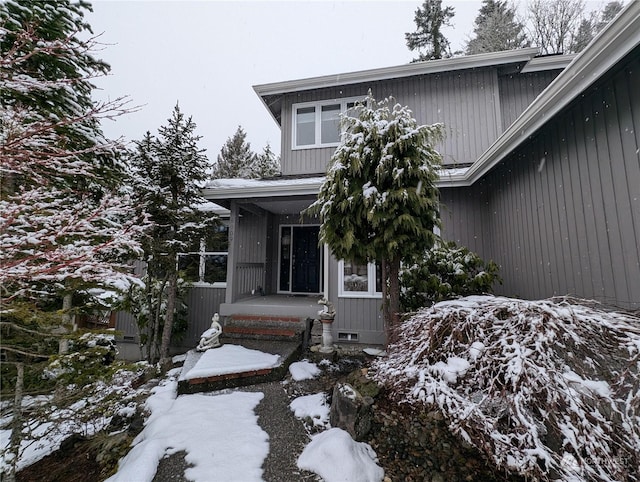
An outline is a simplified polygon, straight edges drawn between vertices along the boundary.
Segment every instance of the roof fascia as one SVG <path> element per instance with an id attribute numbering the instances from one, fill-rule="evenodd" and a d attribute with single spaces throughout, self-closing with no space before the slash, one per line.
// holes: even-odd
<path id="1" fill-rule="evenodd" d="M 533 58 L 522 68 L 521 73 L 527 73 L 550 70 L 556 70 L 565 69 L 575 58 L 578 54 L 569 54 L 567 55 L 557 55 Z"/>
<path id="2" fill-rule="evenodd" d="M 260 96 L 280 94 L 312 89 L 332 87 L 383 80 L 466 69 L 495 66 L 512 63 L 531 61 L 539 51 L 537 47 L 505 51 L 412 63 L 389 67 L 345 73 L 281 82 L 257 85 L 253 86 L 254 91 Z"/>
<path id="3" fill-rule="evenodd" d="M 210 200 L 221 199 L 264 198 L 262 197 L 284 196 L 317 195 L 325 178 L 315 178 L 307 183 L 278 186 L 271 185 L 259 186 L 241 186 L 225 188 L 206 188 L 201 191 L 205 198 Z"/>
<path id="4" fill-rule="evenodd" d="M 467 171 L 464 185 L 471 185 L 483 176 L 517 147 L 531 136 L 609 70 L 640 43 L 640 2 L 629 2 L 626 7 L 573 61 L 529 106 L 516 120 L 480 157 Z"/>

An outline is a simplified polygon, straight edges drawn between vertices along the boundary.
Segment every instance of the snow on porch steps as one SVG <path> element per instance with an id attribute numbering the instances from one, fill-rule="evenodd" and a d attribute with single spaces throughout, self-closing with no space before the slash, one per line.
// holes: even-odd
<path id="1" fill-rule="evenodd" d="M 257 384 L 284 379 L 291 363 L 299 359 L 302 352 L 302 345 L 301 341 L 244 340 L 227 340 L 221 347 L 212 349 L 202 353 L 192 350 L 188 352 L 178 383 L 178 394 L 182 394 L 204 392 Z"/>

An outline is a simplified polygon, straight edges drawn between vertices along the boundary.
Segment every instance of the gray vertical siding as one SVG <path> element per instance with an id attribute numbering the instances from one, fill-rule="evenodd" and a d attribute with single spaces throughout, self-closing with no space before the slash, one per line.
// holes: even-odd
<path id="1" fill-rule="evenodd" d="M 252 212 L 241 208 L 240 214 L 234 235 L 235 261 L 235 270 L 233 278 L 233 296 L 237 299 L 251 295 L 254 290 L 265 287 L 267 241 L 267 218 L 264 212 Z M 255 210 L 260 209 L 253 207 L 250 209 Z"/>
<path id="2" fill-rule="evenodd" d="M 364 97 L 370 89 L 376 99 L 392 96 L 401 104 L 409 106 L 420 124 L 445 123 L 447 138 L 436 146 L 442 155 L 445 165 L 473 163 L 495 140 L 498 136 L 557 75 L 557 71 L 499 76 L 497 68 L 490 68 L 442 73 L 327 89 L 307 91 L 284 96 L 281 119 L 282 163 L 283 174 L 290 175 L 313 173 L 324 173 L 334 148 L 292 150 L 292 106 L 297 103 L 353 97 Z"/>
<path id="3" fill-rule="evenodd" d="M 463 189 L 459 188 L 440 188 L 440 213 L 442 225 L 441 234 L 444 239 L 455 242 L 461 246 L 465 246 L 484 257 L 489 256 L 491 245 L 490 233 L 486 228 L 486 219 L 488 215 L 489 197 L 485 183 L 480 182 L 472 187 Z"/>
<path id="4" fill-rule="evenodd" d="M 187 331 L 180 339 L 174 337 L 172 344 L 172 351 L 183 351 L 196 347 L 201 335 L 210 325 L 213 314 L 219 312 L 219 308 L 225 297 L 225 288 L 219 288 L 195 286 L 190 289 L 185 300 L 188 307 L 187 322 L 188 322 Z M 116 316 L 116 327 L 123 335 L 119 343 L 126 359 L 138 359 L 141 355 L 139 349 L 128 348 L 122 344 L 137 346 L 139 342 L 138 329 L 134 318 L 129 312 L 118 312 Z"/>
<path id="5" fill-rule="evenodd" d="M 504 75 L 499 77 L 499 93 L 502 123 L 501 130 L 505 130 L 557 76 L 562 71 L 558 70 L 549 70 L 547 71 L 533 72 L 524 74 L 518 73 Z"/>
<path id="6" fill-rule="evenodd" d="M 338 341 L 338 333 L 353 333 L 358 335 L 357 343 L 374 344 L 381 344 L 385 343 L 384 326 L 381 309 L 381 299 L 375 298 L 338 298 L 338 262 L 332 255 L 329 261 L 329 299 L 334 303 L 336 311 L 336 317 L 332 327 L 334 341 Z"/>
<path id="7" fill-rule="evenodd" d="M 200 287 L 196 286 L 191 288 L 188 293 L 186 300 L 188 307 L 188 326 L 187 331 L 181 339 L 176 339 L 172 340 L 172 346 L 178 348 L 186 350 L 194 348 L 199 341 L 201 334 L 210 327 L 212 318 L 215 313 L 219 312 L 220 304 L 224 302 L 225 296 L 225 288 Z"/>
<path id="8" fill-rule="evenodd" d="M 522 146 L 485 178 L 491 189 L 487 222 L 492 238 L 491 257 L 502 265 L 503 293 L 531 298 L 571 294 L 626 308 L 640 307 L 640 126 L 640 61 L 636 55 L 626 62 L 625 68 L 609 76 L 572 104 L 569 109 L 545 126 L 537 136 Z"/>

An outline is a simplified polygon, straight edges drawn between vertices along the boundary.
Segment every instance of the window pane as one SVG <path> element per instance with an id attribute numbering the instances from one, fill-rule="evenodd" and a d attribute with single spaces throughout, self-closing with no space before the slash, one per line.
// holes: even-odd
<path id="1" fill-rule="evenodd" d="M 368 292 L 368 266 L 365 264 L 361 265 L 344 261 L 344 291 Z"/>
<path id="2" fill-rule="evenodd" d="M 375 263 L 375 267 L 376 287 L 376 293 L 381 293 L 382 291 L 382 279 L 381 266 L 379 263 Z"/>
<path id="3" fill-rule="evenodd" d="M 296 115 L 296 145 L 298 146 L 315 144 L 315 107 L 297 108 Z"/>
<path id="4" fill-rule="evenodd" d="M 227 262 L 227 255 L 205 255 L 204 257 L 205 269 L 203 281 L 208 283 L 221 282 L 226 282 Z"/>
<path id="5" fill-rule="evenodd" d="M 290 291 L 290 263 L 292 235 L 291 227 L 282 227 L 280 243 L 280 272 L 279 289 L 282 291 Z"/>
<path id="6" fill-rule="evenodd" d="M 321 111 L 321 143 L 332 143 L 339 142 L 340 138 L 339 124 L 340 104 L 334 105 L 322 106 Z"/>
<path id="7" fill-rule="evenodd" d="M 188 282 L 199 282 L 199 265 L 200 255 L 196 254 L 189 254 L 187 255 L 179 255 L 178 260 L 178 270 L 181 271 L 182 277 Z"/>
<path id="8" fill-rule="evenodd" d="M 210 238 L 206 240 L 206 245 L 205 252 L 228 252 L 228 225 L 220 225 L 215 228 L 215 231 Z"/>

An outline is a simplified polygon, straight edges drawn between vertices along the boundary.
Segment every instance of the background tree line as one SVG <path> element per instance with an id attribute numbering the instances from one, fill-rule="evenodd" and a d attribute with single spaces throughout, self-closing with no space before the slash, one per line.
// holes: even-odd
<path id="1" fill-rule="evenodd" d="M 452 52 L 449 41 L 443 33 L 443 28 L 452 26 L 451 22 L 455 15 L 455 7 L 442 5 L 442 0 L 425 0 L 415 13 L 416 31 L 405 33 L 407 45 L 411 51 L 417 51 L 418 55 L 413 61 L 423 61 L 450 57 L 463 54 L 468 55 L 508 50 L 532 46 L 538 47 L 541 54 L 577 53 L 583 50 L 586 46 L 623 7 L 622 1 L 610 1 L 600 10 L 587 11 L 584 0 L 531 0 L 525 3 L 522 9 L 518 10 L 515 3 L 507 0 L 483 0 L 482 5 L 474 22 L 473 34 L 466 44 L 464 51 Z"/>

